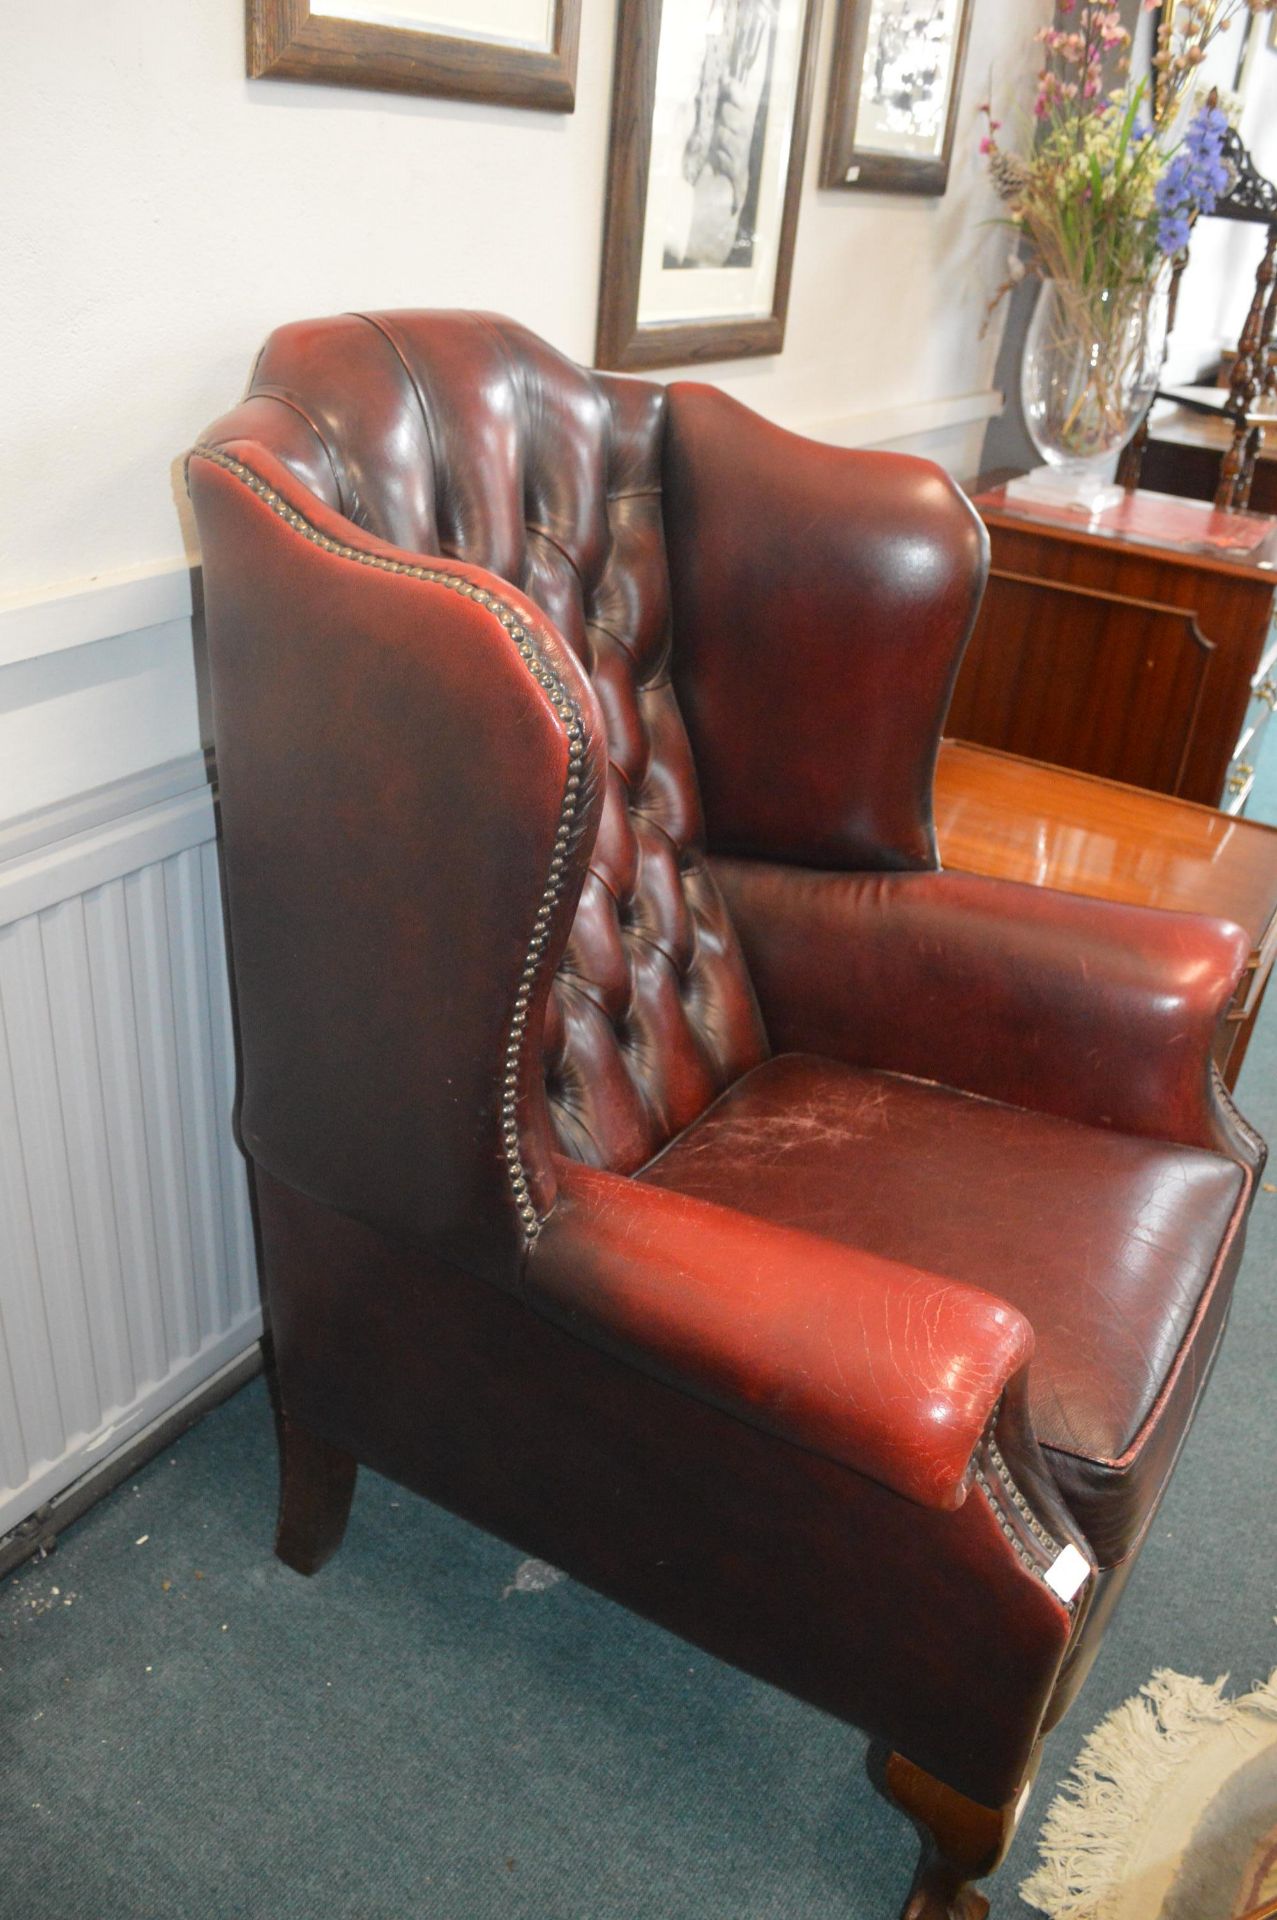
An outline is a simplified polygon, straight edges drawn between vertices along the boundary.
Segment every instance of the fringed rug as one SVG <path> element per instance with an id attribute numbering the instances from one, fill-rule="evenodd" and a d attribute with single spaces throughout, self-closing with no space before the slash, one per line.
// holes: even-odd
<path id="1" fill-rule="evenodd" d="M 1240 1697 L 1226 1698 L 1227 1676 L 1212 1684 L 1163 1669 L 1134 1697 L 1115 1710 L 1090 1735 L 1063 1790 L 1049 1809 L 1039 1841 L 1041 1863 L 1019 1889 L 1024 1899 L 1053 1920 L 1238 1920 L 1277 1898 L 1277 1668 L 1265 1684 Z"/>

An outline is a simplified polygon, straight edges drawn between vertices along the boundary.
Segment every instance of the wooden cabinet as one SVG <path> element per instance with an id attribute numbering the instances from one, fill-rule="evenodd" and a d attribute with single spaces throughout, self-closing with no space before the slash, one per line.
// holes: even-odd
<path id="1" fill-rule="evenodd" d="M 973 496 L 991 536 L 992 562 L 988 591 L 955 690 L 946 730 L 951 736 L 1238 812 L 1245 806 L 1261 740 L 1277 696 L 1273 619 L 1277 582 L 1277 518 L 1218 515 L 1198 503 L 1141 493 L 1090 523 L 1063 511 L 1012 505 L 998 489 Z M 1230 537 L 1253 543 L 1235 551 L 1210 543 Z"/>

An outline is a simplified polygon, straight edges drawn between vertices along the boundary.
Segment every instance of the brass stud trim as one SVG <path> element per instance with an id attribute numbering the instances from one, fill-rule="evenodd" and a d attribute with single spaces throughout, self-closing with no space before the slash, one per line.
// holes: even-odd
<path id="1" fill-rule="evenodd" d="M 1217 1065 L 1212 1064 L 1211 1076 L 1215 1095 L 1220 1105 L 1246 1142 L 1262 1161 L 1267 1152 L 1266 1144 L 1246 1120 L 1236 1105 Z"/>
<path id="2" fill-rule="evenodd" d="M 1001 1406 L 1000 1401 L 987 1427 L 975 1470 L 975 1479 L 1001 1531 L 1025 1568 L 1045 1583 L 1047 1573 L 1062 1550 L 1045 1526 L 1038 1520 L 1025 1496 L 1020 1490 L 995 1440 L 996 1423 Z M 1076 1606 L 1075 1601 L 1062 1602 L 1071 1614 Z M 986 1471 L 986 1463 L 998 1483 L 996 1488 Z M 1022 1537 L 1026 1529 L 1030 1539 Z"/>
<path id="3" fill-rule="evenodd" d="M 977 1468 L 975 1477 L 1001 1531 L 1016 1555 L 1027 1570 L 1045 1584 L 1047 1569 L 1021 1538 L 1014 1523 L 982 1469 Z M 1062 1602 L 1071 1613 L 1076 1602 Z"/>
<path id="4" fill-rule="evenodd" d="M 512 1197 L 528 1246 L 534 1243 L 541 1228 L 518 1138 L 518 1079 L 532 993 L 549 940 L 549 930 L 568 868 L 567 854 L 577 820 L 585 756 L 586 736 L 579 705 L 547 657 L 537 636 L 526 626 L 517 612 L 495 595 L 452 573 L 427 565 L 398 561 L 340 541 L 320 531 L 247 465 L 216 448 L 200 444 L 187 459 L 197 456 L 232 474 L 292 529 L 324 551 L 378 571 L 416 578 L 443 587 L 490 610 L 507 633 L 534 682 L 545 692 L 564 728 L 568 744 L 567 773 L 550 865 L 517 987 L 502 1064 L 499 1130 Z"/>
<path id="5" fill-rule="evenodd" d="M 1059 1544 L 1034 1515 L 1025 1496 L 1021 1493 L 995 1442 L 990 1438 L 988 1446 L 988 1457 L 1012 1504 L 1021 1515 L 1030 1530 L 1053 1557 L 1061 1551 Z"/>

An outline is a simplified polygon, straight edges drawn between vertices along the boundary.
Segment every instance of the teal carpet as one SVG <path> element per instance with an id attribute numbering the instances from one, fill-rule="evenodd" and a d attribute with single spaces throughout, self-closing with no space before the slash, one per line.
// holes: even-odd
<path id="1" fill-rule="evenodd" d="M 265 1390 L 255 1382 L 65 1534 L 57 1555 L 0 1585 L 0 1920 L 708 1920 L 893 1920 L 914 1863 L 912 1831 L 867 1786 L 859 1736 L 687 1648 L 572 1583 L 516 1587 L 516 1553 L 365 1472 L 342 1555 L 309 1583 L 271 1558 L 276 1459 Z M 993 1920 L 1027 1915 L 1015 1887 L 1033 1861 L 1036 1826 L 1090 1727 L 1161 1665 L 1245 1685 L 1277 1664 L 1274 1563 L 1277 1195 L 1261 1193 L 1224 1356 L 1172 1488 L 1084 1695 L 1054 1737 L 1013 1855 L 993 1885 Z M 1277 1140 L 1277 992 L 1246 1065 L 1239 1097 L 1251 1120 Z"/>

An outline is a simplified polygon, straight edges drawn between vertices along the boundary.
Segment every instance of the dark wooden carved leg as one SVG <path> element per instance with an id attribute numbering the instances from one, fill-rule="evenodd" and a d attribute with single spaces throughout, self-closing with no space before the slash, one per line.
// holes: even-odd
<path id="1" fill-rule="evenodd" d="M 1225 511 L 1242 510 L 1250 494 L 1247 459 L 1249 449 L 1249 469 L 1253 472 L 1255 445 L 1247 421 L 1263 391 L 1267 380 L 1267 349 L 1277 317 L 1277 221 L 1267 228 L 1267 245 L 1256 276 L 1254 295 L 1239 341 L 1231 372 L 1229 398 L 1223 411 L 1233 419 L 1233 437 L 1223 459 L 1215 499 L 1216 508 Z"/>
<path id="2" fill-rule="evenodd" d="M 281 1489 L 275 1551 L 280 1560 L 301 1574 L 312 1575 L 333 1555 L 342 1542 L 349 1514 L 357 1472 L 357 1461 L 292 1422 L 286 1415 L 280 1417 Z"/>
<path id="3" fill-rule="evenodd" d="M 881 1788 L 916 1823 L 922 1842 L 921 1860 L 900 1920 L 985 1920 L 990 1904 L 970 1883 L 992 1872 L 1004 1857 L 1026 1796 L 1023 1789 L 1014 1802 L 996 1810 L 966 1798 L 895 1752 L 877 1756 L 870 1766 Z"/>

